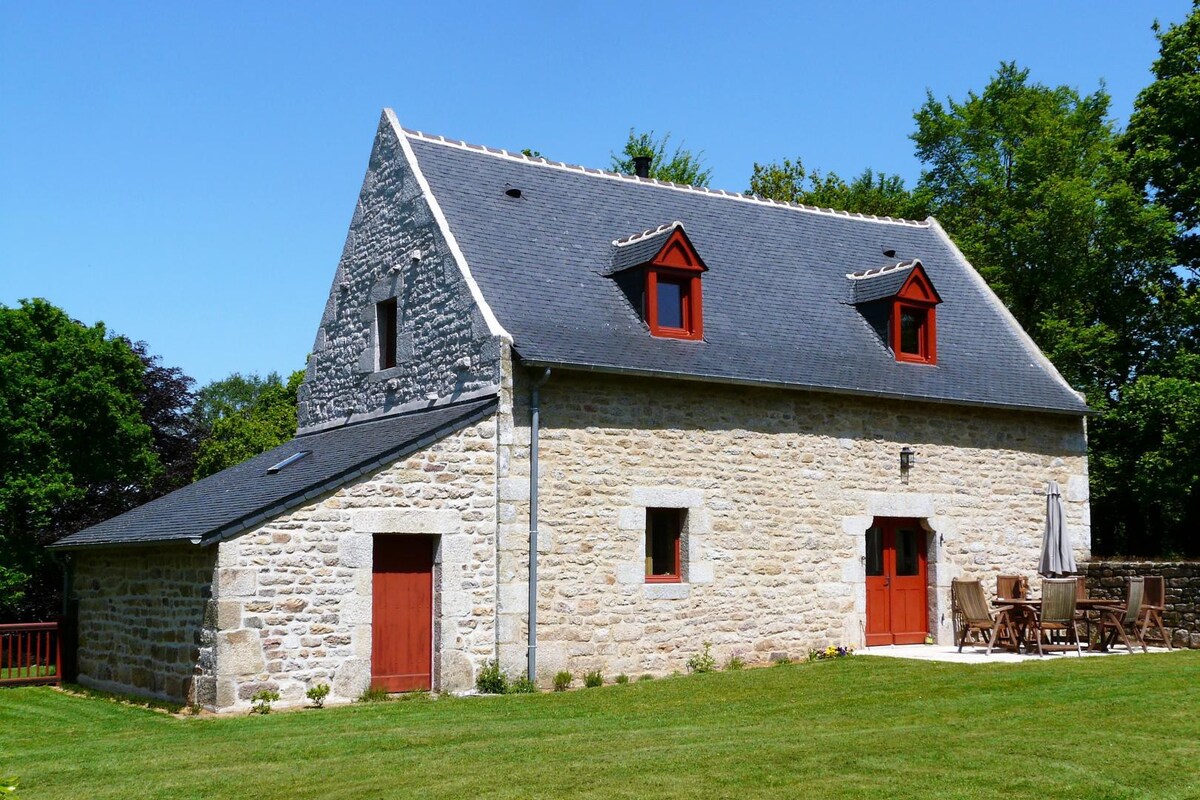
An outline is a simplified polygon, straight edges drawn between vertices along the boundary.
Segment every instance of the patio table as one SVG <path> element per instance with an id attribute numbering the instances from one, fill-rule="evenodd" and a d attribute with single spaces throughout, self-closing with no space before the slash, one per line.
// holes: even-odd
<path id="1" fill-rule="evenodd" d="M 1026 639 L 1027 624 L 1033 621 L 1035 612 L 1041 608 L 1041 598 L 997 598 L 992 601 L 992 605 L 998 607 L 1011 607 L 1011 611 L 1005 609 L 999 612 L 997 623 L 1006 622 L 1011 623 L 1018 631 L 1018 641 L 1015 650 L 1019 652 L 1020 645 L 1024 643 L 1027 653 L 1030 647 Z M 1076 609 L 1085 612 L 1099 611 L 1103 607 L 1119 605 L 1119 601 L 1107 598 L 1089 598 L 1076 599 Z M 1087 645 L 1084 649 L 1091 650 L 1091 627 L 1089 619 Z"/>

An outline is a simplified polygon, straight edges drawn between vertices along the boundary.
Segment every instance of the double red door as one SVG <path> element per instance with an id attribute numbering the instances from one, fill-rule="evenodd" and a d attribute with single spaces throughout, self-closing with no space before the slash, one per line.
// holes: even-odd
<path id="1" fill-rule="evenodd" d="M 432 606 L 434 537 L 407 535 L 378 535 L 374 537 L 373 559 L 372 676 L 372 686 L 391 692 L 426 690 L 431 689 L 432 661 Z"/>
<path id="2" fill-rule="evenodd" d="M 923 643 L 928 633 L 927 582 L 926 577 L 926 534 L 915 519 L 877 518 L 866 534 L 866 645 Z"/>

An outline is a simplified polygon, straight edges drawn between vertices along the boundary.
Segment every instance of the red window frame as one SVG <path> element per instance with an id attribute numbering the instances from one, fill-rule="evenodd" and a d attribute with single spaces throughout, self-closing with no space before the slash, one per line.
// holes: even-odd
<path id="1" fill-rule="evenodd" d="M 644 316 L 652 336 L 691 340 L 703 339 L 703 309 L 701 275 L 707 268 L 682 228 L 677 227 L 652 259 L 645 264 Z M 683 322 L 682 327 L 670 327 L 659 324 L 658 315 L 658 287 L 660 280 L 678 283 L 682 286 L 680 317 Z"/>
<path id="2" fill-rule="evenodd" d="M 684 522 L 684 510 L 675 508 L 646 508 L 646 568 L 645 583 L 682 583 L 682 551 L 681 547 Z M 671 513 L 675 519 L 676 528 L 673 533 L 672 552 L 673 563 L 671 572 L 667 574 L 652 574 L 653 552 L 653 523 L 652 518 L 656 515 L 666 515 Z"/>
<path id="3" fill-rule="evenodd" d="M 897 299 L 894 303 L 891 322 L 892 346 L 897 361 L 915 363 L 936 364 L 936 312 L 933 304 L 908 302 Z M 904 352 L 901 347 L 901 317 L 905 311 L 919 313 L 923 318 L 918 329 L 918 353 Z"/>
<path id="4" fill-rule="evenodd" d="M 703 325 L 701 280 L 699 274 L 689 271 L 652 266 L 646 268 L 646 320 L 652 335 L 660 337 L 696 340 L 703 338 Z M 658 285 L 661 278 L 681 285 L 681 317 L 684 325 L 680 328 L 659 325 L 658 317 Z"/>
<path id="5" fill-rule="evenodd" d="M 936 307 L 941 300 L 919 261 L 913 267 L 912 272 L 894 298 L 890 323 L 890 341 L 897 362 L 917 363 L 933 365 L 937 364 Z M 923 320 L 918 330 L 918 353 L 906 353 L 901 350 L 901 315 L 906 311 L 923 314 Z"/>

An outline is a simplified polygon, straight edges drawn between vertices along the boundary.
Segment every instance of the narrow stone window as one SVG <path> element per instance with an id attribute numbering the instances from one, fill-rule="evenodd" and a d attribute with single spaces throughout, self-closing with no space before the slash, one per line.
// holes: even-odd
<path id="1" fill-rule="evenodd" d="M 646 555 L 645 562 L 647 583 L 676 583 L 682 581 L 681 543 L 686 513 L 686 509 L 676 508 L 646 508 Z"/>
<path id="2" fill-rule="evenodd" d="M 394 297 L 376 304 L 376 329 L 377 369 L 381 370 L 395 367 L 397 355 L 396 344 L 397 301 Z"/>

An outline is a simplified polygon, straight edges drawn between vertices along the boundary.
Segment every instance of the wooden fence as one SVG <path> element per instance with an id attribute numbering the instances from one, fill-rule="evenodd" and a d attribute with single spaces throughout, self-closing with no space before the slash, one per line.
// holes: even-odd
<path id="1" fill-rule="evenodd" d="M 60 684 L 62 674 L 62 629 L 59 622 L 12 624 L 0 625 L 0 685 Z"/>

